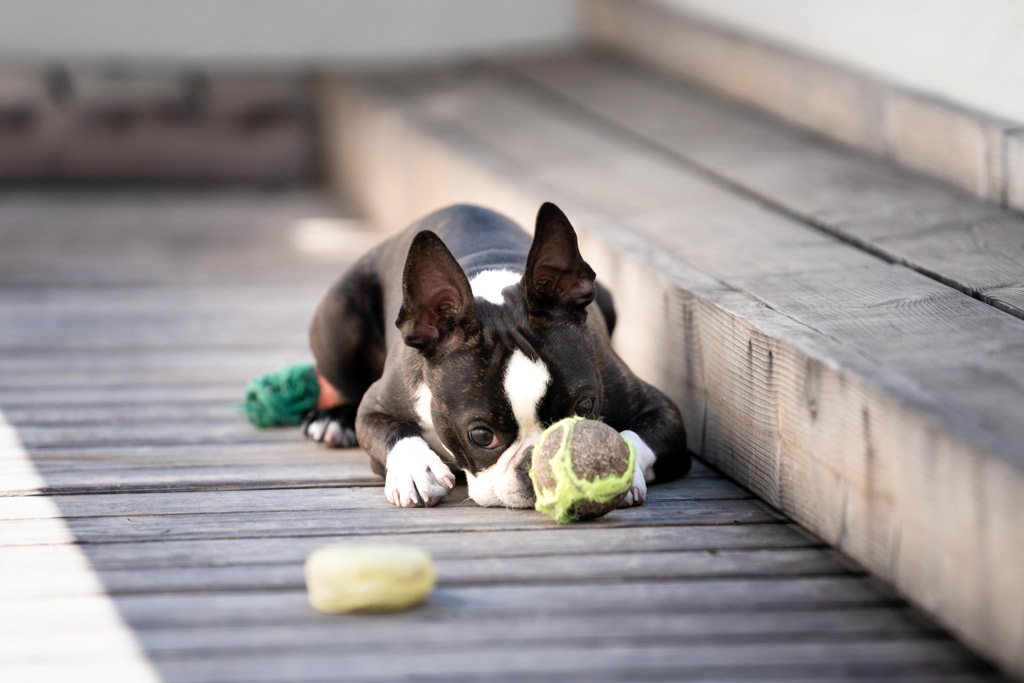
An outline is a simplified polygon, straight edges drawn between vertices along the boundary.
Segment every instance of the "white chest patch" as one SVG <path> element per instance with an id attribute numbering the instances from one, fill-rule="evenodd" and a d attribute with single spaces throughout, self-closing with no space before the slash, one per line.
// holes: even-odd
<path id="1" fill-rule="evenodd" d="M 454 459 L 449 449 L 439 440 L 433 420 L 431 408 L 432 404 L 432 393 L 426 383 L 420 383 L 414 395 L 414 407 L 418 421 L 423 429 L 425 439 L 432 448 L 439 453 L 446 453 L 450 460 Z"/>
<path id="2" fill-rule="evenodd" d="M 414 397 L 416 413 L 422 427 L 426 430 L 433 431 L 434 429 L 431 410 L 432 400 L 432 394 L 426 383 L 421 383 L 417 389 Z"/>
<path id="3" fill-rule="evenodd" d="M 505 270 L 488 270 L 475 275 L 470 281 L 473 296 L 497 305 L 503 305 L 505 302 L 503 290 L 518 283 L 522 277 L 521 273 Z"/>

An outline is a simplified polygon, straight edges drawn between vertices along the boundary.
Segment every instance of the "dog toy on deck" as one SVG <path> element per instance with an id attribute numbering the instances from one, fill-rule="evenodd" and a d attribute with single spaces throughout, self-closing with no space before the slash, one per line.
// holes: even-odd
<path id="1" fill-rule="evenodd" d="M 369 612 L 394 611 L 408 609 L 421 603 L 434 588 L 436 581 L 434 569 L 430 556 L 419 548 L 408 546 L 352 546 L 336 545 L 318 548 L 309 555 L 305 564 L 306 585 L 311 606 L 320 613 Z"/>
<path id="2" fill-rule="evenodd" d="M 292 425 L 299 425 L 305 415 L 316 407 L 319 396 L 319 385 L 313 364 L 297 364 L 251 379 L 246 388 L 244 401 L 241 407 L 250 423 L 258 428 Z"/>
<path id="3" fill-rule="evenodd" d="M 571 416 L 553 424 L 544 432 L 539 443 L 534 447 L 530 474 L 536 496 L 535 509 L 551 516 L 558 524 L 591 519 L 603 516 L 618 506 L 632 486 L 636 455 L 635 447 L 611 427 L 601 422 Z"/>

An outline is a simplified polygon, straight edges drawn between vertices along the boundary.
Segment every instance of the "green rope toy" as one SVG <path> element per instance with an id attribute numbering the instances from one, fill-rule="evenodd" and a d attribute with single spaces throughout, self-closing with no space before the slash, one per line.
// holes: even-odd
<path id="1" fill-rule="evenodd" d="M 258 428 L 265 428 L 300 424 L 305 415 L 316 407 L 319 396 L 319 385 L 313 364 L 297 364 L 251 379 L 246 388 L 244 401 L 240 407 L 251 424 Z"/>

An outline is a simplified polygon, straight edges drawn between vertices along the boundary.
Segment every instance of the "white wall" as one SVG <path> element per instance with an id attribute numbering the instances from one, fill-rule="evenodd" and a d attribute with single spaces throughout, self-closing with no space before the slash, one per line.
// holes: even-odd
<path id="1" fill-rule="evenodd" d="M 1017 122 L 1024 122 L 1024 3 L 1020 0 L 657 0 L 666 4 L 793 48 L 884 77 L 888 80 Z"/>
<path id="2" fill-rule="evenodd" d="M 313 63 L 358 63 L 444 57 L 490 50 L 515 50 L 579 39 L 582 33 L 581 0 L 0 0 L 0 58 L 34 61 L 72 60 L 217 63 L 284 66 Z"/>

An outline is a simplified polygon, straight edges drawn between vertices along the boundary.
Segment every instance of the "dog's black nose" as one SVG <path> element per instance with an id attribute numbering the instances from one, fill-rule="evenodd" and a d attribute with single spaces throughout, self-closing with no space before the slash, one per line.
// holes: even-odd
<path id="1" fill-rule="evenodd" d="M 533 446 L 526 449 L 515 470 L 518 487 L 521 491 L 528 492 L 532 497 L 533 489 L 533 484 L 529 474 L 532 464 Z"/>

